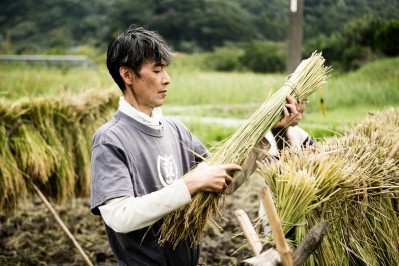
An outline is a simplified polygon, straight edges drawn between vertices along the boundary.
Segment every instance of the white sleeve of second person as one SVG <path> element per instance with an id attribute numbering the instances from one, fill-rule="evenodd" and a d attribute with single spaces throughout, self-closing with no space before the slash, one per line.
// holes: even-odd
<path id="1" fill-rule="evenodd" d="M 146 227 L 151 225 L 167 214 L 187 204 L 191 201 L 191 196 L 187 187 L 183 179 L 179 179 L 171 184 L 155 192 L 137 198 L 128 196 L 115 198 L 107 201 L 104 205 L 98 207 L 105 223 L 116 232 L 122 233 L 126 233 Z"/>
<path id="2" fill-rule="evenodd" d="M 300 150 L 305 141 L 309 136 L 309 134 L 304 130 L 300 127 L 299 126 L 295 126 L 294 128 L 293 126 L 294 132 L 294 134 L 296 145 L 300 147 Z"/>
<path id="3" fill-rule="evenodd" d="M 276 140 L 272 132 L 270 131 L 268 131 L 265 135 L 266 140 L 268 141 L 270 145 L 270 149 L 268 151 L 269 155 L 276 156 L 280 155 L 279 154 L 279 153 Z"/>

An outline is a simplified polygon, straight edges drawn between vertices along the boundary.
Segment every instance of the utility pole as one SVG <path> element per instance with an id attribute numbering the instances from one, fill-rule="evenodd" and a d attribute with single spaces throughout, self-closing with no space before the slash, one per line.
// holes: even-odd
<path id="1" fill-rule="evenodd" d="M 288 74 L 293 73 L 298 65 L 300 64 L 301 60 L 301 51 L 303 35 L 303 12 L 304 0 L 290 0 L 289 20 L 288 41 L 288 49 L 287 66 L 287 70 Z"/>

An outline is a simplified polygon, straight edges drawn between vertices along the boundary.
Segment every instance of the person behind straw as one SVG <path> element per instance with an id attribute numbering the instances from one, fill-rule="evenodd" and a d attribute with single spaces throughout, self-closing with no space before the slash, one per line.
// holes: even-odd
<path id="1" fill-rule="evenodd" d="M 294 117 L 292 121 L 286 129 L 285 132 L 283 139 L 282 137 L 283 142 L 287 143 L 289 147 L 293 147 L 296 151 L 300 151 L 303 147 L 312 146 L 314 143 L 314 141 L 310 135 L 303 129 L 298 125 L 302 119 L 306 110 L 307 104 L 310 102 L 306 99 L 298 101 L 298 116 Z M 283 148 L 283 144 L 277 143 L 279 149 Z"/>
<path id="2" fill-rule="evenodd" d="M 278 160 L 281 150 L 286 147 L 290 147 L 296 149 L 294 150 L 298 152 L 305 147 L 311 146 L 315 143 L 312 137 L 303 129 L 299 125 L 299 124 L 303 117 L 309 102 L 307 99 L 299 100 L 297 109 L 299 114 L 286 124 L 281 124 L 281 123 L 270 131 L 266 133 L 265 138 L 269 146 L 268 149 L 267 156 L 263 160 L 263 162 L 268 163 L 271 159 Z M 266 234 L 270 233 L 271 228 L 268 224 L 268 220 L 266 216 L 262 201 L 260 201 L 258 215 L 262 222 L 263 233 Z"/>
<path id="3" fill-rule="evenodd" d="M 272 157 L 278 159 L 281 150 L 286 147 L 290 147 L 295 148 L 296 151 L 300 151 L 303 147 L 310 146 L 314 144 L 314 140 L 304 129 L 299 126 L 299 123 L 302 119 L 306 110 L 307 104 L 310 102 L 306 99 L 302 100 L 299 100 L 297 109 L 299 114 L 286 124 L 281 124 L 281 123 L 266 133 L 265 138 L 269 145 L 267 154 Z M 271 157 L 265 157 L 265 160 L 267 160 Z"/>

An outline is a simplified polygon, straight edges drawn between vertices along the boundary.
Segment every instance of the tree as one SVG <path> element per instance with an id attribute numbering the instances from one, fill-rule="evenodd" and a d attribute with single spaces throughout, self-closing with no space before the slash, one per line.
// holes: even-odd
<path id="1" fill-rule="evenodd" d="M 191 42 L 202 49 L 209 50 L 222 45 L 226 42 L 240 42 L 256 36 L 253 31 L 254 27 L 251 23 L 250 14 L 236 3 L 231 1 L 197 0 L 170 0 L 161 2 L 156 9 L 154 21 L 154 26 L 169 40 L 179 49 L 182 41 Z"/>
<path id="2" fill-rule="evenodd" d="M 391 20 L 387 22 L 386 22 L 376 34 L 375 38 L 377 45 L 376 45 L 385 55 L 390 56 L 398 56 L 399 54 L 399 21 L 395 20 Z"/>

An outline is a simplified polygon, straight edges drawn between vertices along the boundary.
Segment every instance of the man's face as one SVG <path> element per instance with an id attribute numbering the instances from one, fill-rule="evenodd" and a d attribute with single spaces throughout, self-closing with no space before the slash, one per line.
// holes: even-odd
<path id="1" fill-rule="evenodd" d="M 133 75 L 132 83 L 129 89 L 131 90 L 126 93 L 131 94 L 128 101 L 137 109 L 147 114 L 151 114 L 153 108 L 162 106 L 162 105 L 167 94 L 167 85 L 169 85 L 171 81 L 169 76 L 166 70 L 166 65 L 162 63 L 158 64 L 153 61 L 145 61 L 141 67 L 140 76 Z"/>

